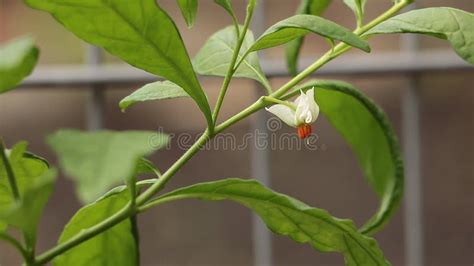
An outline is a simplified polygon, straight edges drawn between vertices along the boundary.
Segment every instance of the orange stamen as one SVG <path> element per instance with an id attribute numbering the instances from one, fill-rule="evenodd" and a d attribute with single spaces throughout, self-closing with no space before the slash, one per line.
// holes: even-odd
<path id="1" fill-rule="evenodd" d="M 312 126 L 309 124 L 303 124 L 297 127 L 297 132 L 300 139 L 304 139 L 311 135 L 312 131 Z"/>

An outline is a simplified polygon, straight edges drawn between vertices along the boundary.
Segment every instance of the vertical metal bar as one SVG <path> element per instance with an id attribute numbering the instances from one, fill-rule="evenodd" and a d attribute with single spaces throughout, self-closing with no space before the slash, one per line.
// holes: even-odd
<path id="1" fill-rule="evenodd" d="M 255 142 L 251 152 L 251 171 L 252 177 L 258 179 L 263 185 L 270 186 L 270 156 L 268 139 L 267 118 L 267 114 L 264 112 L 258 112 L 252 120 L 252 132 L 254 132 L 254 138 Z M 254 261 L 254 266 L 272 266 L 272 236 L 270 232 L 257 215 L 253 215 L 252 230 Z M 265 30 L 265 0 L 259 0 L 254 11 L 254 15 L 252 23 L 252 29 L 257 36 Z M 256 142 L 262 139 L 258 136 L 265 136 L 267 143 L 267 149 L 262 149 L 262 144 Z M 255 83 L 257 97 L 262 94 L 260 92 L 265 91 L 259 83 Z M 259 53 L 260 58 L 264 57 L 264 53 Z"/>
<path id="2" fill-rule="evenodd" d="M 253 222 L 252 224 L 253 228 L 252 237 L 253 241 L 254 261 L 255 266 L 272 266 L 272 237 L 270 232 L 257 215 L 253 215 Z M 270 183 L 270 170 L 269 166 L 270 156 L 269 148 L 270 144 L 267 142 L 267 148 L 263 149 L 262 143 L 255 143 L 251 152 L 251 169 L 252 177 L 255 178 L 268 187 Z M 254 134 L 255 141 L 259 140 L 262 141 L 263 139 L 258 137 L 257 134 L 260 136 L 268 136 L 268 130 L 266 126 L 267 114 L 263 112 L 258 112 L 252 121 L 252 132 L 256 132 Z M 260 86 L 258 89 L 264 90 Z"/>
<path id="3" fill-rule="evenodd" d="M 86 128 L 91 131 L 98 130 L 103 128 L 104 123 L 103 119 L 104 115 L 105 93 L 105 89 L 103 85 L 94 84 L 88 93 L 86 101 Z M 102 61 L 102 50 L 98 47 L 92 46 L 88 46 L 86 53 L 86 63 L 89 67 L 94 68 L 98 67 Z"/>
<path id="4" fill-rule="evenodd" d="M 404 141 L 403 143 L 404 147 L 405 167 L 406 173 L 404 211 L 405 255 L 405 264 L 408 266 L 423 266 L 423 246 L 422 191 L 420 133 L 419 90 L 419 77 L 414 74 L 409 77 L 408 86 L 404 92 L 402 100 L 402 121 Z M 402 38 L 402 50 L 410 55 L 413 60 L 416 60 L 416 53 L 419 47 L 419 42 L 416 35 L 404 35 Z"/>
<path id="5" fill-rule="evenodd" d="M 404 216 L 405 247 L 406 265 L 411 266 L 423 266 L 423 234 L 422 211 L 422 195 L 420 159 L 420 148 L 419 103 L 419 93 L 416 80 L 411 80 L 409 86 L 405 91 L 403 97 L 403 109 L 402 113 L 404 144 L 404 150 L 406 178 Z"/>

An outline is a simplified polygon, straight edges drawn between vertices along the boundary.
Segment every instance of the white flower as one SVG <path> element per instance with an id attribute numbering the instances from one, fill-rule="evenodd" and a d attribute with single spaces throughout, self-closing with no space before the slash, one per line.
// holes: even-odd
<path id="1" fill-rule="evenodd" d="M 314 96 L 314 87 L 305 93 L 301 90 L 301 95 L 292 103 L 288 102 L 287 104 L 277 104 L 265 109 L 280 118 L 285 123 L 290 126 L 298 129 L 298 135 L 303 139 L 307 137 L 311 134 L 311 124 L 317 120 L 319 113 L 319 107 L 315 101 Z"/>

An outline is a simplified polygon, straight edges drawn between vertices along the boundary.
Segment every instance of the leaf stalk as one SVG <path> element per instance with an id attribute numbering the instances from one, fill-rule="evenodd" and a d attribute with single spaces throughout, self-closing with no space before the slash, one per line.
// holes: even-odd
<path id="1" fill-rule="evenodd" d="M 4 144 L 3 140 L 0 139 L 0 156 L 2 161 L 5 166 L 5 170 L 7 174 L 8 181 L 12 192 L 13 197 L 15 201 L 19 201 L 21 200 L 19 191 L 14 172 L 11 165 L 6 153 L 6 148 Z"/>
<path id="2" fill-rule="evenodd" d="M 213 118 L 214 124 L 216 124 L 219 113 L 223 103 L 224 99 L 232 78 L 236 70 L 235 66 L 243 43 L 253 15 L 254 5 L 252 1 L 248 3 L 247 13 L 241 33 L 237 32 L 238 36 L 239 36 L 229 67 L 221 88 L 220 93 L 217 100 L 215 108 L 214 107 Z"/>

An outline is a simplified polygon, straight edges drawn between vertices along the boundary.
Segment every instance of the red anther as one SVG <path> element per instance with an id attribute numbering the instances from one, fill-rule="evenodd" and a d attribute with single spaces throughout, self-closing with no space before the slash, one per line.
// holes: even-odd
<path id="1" fill-rule="evenodd" d="M 303 124 L 299 126 L 298 125 L 297 132 L 300 139 L 304 139 L 311 135 L 312 131 L 312 126 L 309 124 Z"/>

